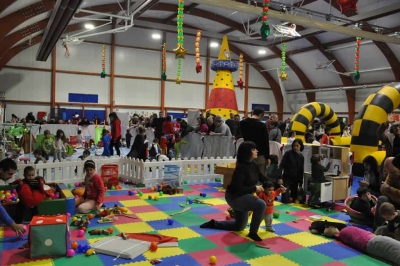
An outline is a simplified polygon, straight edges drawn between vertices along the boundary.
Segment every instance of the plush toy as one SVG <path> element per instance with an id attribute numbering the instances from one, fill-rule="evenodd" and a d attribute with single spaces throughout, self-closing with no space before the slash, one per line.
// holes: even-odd
<path id="1" fill-rule="evenodd" d="M 93 235 L 110 235 L 110 232 L 106 230 L 95 229 L 88 232 L 90 233 L 88 234 Z"/>
<path id="2" fill-rule="evenodd" d="M 82 197 L 85 191 L 85 188 L 83 187 L 78 187 L 80 188 L 76 188 L 72 190 L 72 194 L 75 196 Z"/>
<path id="3" fill-rule="evenodd" d="M 324 221 L 314 221 L 309 228 L 310 232 L 314 234 L 321 234 L 329 237 L 333 237 L 334 235 L 340 233 L 338 232 L 347 227 L 346 224 L 333 222 L 329 222 L 326 220 Z"/>
<path id="4" fill-rule="evenodd" d="M 74 226 L 76 226 L 80 228 L 85 227 L 87 227 L 90 223 L 89 219 L 87 218 L 84 219 L 82 216 L 77 216 L 73 218 L 71 224 L 69 225 Z"/>

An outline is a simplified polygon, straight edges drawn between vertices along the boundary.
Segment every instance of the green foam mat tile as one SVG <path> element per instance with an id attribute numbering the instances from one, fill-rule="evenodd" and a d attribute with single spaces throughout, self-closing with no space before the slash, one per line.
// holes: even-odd
<path id="1" fill-rule="evenodd" d="M 245 261 L 245 260 L 249 260 L 264 256 L 275 254 L 271 250 L 263 248 L 257 247 L 254 242 L 248 242 L 244 243 L 230 246 L 226 246 L 225 249 L 226 250 L 231 253 Z"/>
<path id="2" fill-rule="evenodd" d="M 304 249 L 298 249 L 286 252 L 280 253 L 280 255 L 300 265 L 305 266 L 310 266 L 321 265 L 335 261 L 333 259 L 329 257 L 312 250 L 307 248 L 302 248 Z"/>
<path id="3" fill-rule="evenodd" d="M 185 239 L 179 241 L 179 247 L 182 249 L 187 253 L 195 252 L 200 251 L 216 248 L 218 247 L 218 245 L 207 239 L 203 237 L 197 237 L 195 238 Z"/>

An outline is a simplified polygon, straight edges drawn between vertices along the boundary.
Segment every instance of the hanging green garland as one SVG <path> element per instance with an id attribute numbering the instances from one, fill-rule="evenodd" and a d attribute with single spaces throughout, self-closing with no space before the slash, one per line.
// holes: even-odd
<path id="1" fill-rule="evenodd" d="M 286 43 L 282 43 L 281 60 L 281 73 L 279 77 L 282 81 L 283 81 L 287 80 L 288 76 L 285 71 L 286 67 Z"/>
<path id="2" fill-rule="evenodd" d="M 360 37 L 356 37 L 356 41 L 355 58 L 355 67 L 354 78 L 357 85 L 359 79 L 360 79 L 359 67 L 359 63 L 360 49 L 361 39 Z"/>
<path id="3" fill-rule="evenodd" d="M 268 13 L 270 4 L 270 0 L 264 0 L 263 5 L 263 10 L 261 16 L 261 23 L 262 25 L 260 31 L 261 38 L 262 40 L 266 40 L 270 34 L 270 27 L 268 23 Z"/>

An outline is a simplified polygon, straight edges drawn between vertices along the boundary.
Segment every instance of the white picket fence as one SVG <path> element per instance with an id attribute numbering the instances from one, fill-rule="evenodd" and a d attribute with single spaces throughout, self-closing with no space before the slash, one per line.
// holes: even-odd
<path id="1" fill-rule="evenodd" d="M 88 159 L 94 160 L 96 164 L 96 170 L 100 175 L 102 165 L 109 164 L 114 164 L 118 165 L 119 172 L 119 176 L 138 184 L 141 183 L 147 186 L 152 186 L 167 180 L 179 180 L 179 183 L 184 182 L 190 184 L 197 184 L 202 183 L 215 182 L 215 178 L 223 178 L 222 175 L 216 174 L 214 170 L 216 165 L 223 164 L 235 163 L 237 159 L 229 158 L 203 158 L 193 159 L 195 158 L 180 160 L 182 159 L 167 161 L 147 161 L 145 162 L 129 158 L 113 156 L 115 157 L 89 157 Z M 53 162 L 35 164 L 31 163 L 25 164 L 22 162 L 18 164 L 18 169 L 15 178 L 23 178 L 24 167 L 31 166 L 37 170 L 37 175 L 45 177 L 47 182 L 71 183 L 82 182 L 84 179 L 84 161 L 80 160 L 70 160 L 72 161 Z"/>

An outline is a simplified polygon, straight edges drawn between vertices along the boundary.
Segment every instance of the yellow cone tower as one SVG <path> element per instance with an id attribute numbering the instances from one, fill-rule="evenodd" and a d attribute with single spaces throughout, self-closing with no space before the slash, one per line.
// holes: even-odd
<path id="1" fill-rule="evenodd" d="M 238 62 L 231 60 L 231 59 L 227 36 L 224 36 L 222 42 L 218 60 L 213 61 L 211 65 L 211 69 L 216 72 L 214 79 L 213 85 L 212 89 L 207 106 L 207 112 L 209 109 L 211 113 L 215 115 L 219 115 L 225 119 L 230 119 L 230 113 L 237 114 L 238 110 L 235 91 L 234 86 L 232 72 L 237 71 L 238 67 Z"/>

